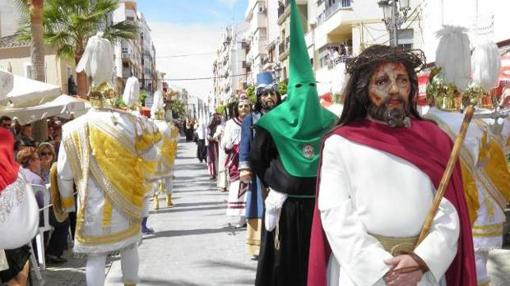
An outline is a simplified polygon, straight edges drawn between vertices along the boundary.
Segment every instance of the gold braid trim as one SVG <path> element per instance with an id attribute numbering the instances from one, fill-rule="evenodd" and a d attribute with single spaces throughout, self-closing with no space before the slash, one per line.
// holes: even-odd
<path id="1" fill-rule="evenodd" d="M 57 170 L 57 164 L 53 163 L 50 169 L 50 184 L 51 202 L 53 206 L 53 210 L 56 220 L 61 223 L 65 221 L 68 217 L 68 212 L 67 214 L 66 208 L 70 207 L 70 206 L 74 205 L 74 197 L 66 198 L 68 199 L 63 199 L 60 194 L 57 181 L 58 181 Z"/>
<path id="2" fill-rule="evenodd" d="M 471 224 L 473 224 L 477 217 L 477 212 L 480 207 L 480 203 L 478 199 L 478 191 L 479 191 L 475 182 L 475 179 L 478 179 L 477 173 L 474 169 L 474 161 L 469 152 L 463 145 L 460 152 L 461 169 L 463 180 L 464 193 L 465 195 Z M 432 120 L 437 123 L 442 130 L 446 133 L 454 140 L 456 136 L 449 126 L 439 117 L 433 114 L 429 113 L 424 117 Z"/>

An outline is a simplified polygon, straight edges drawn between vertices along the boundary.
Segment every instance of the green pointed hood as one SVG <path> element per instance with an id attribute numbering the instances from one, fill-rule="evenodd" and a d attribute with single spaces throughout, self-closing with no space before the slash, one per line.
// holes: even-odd
<path id="1" fill-rule="evenodd" d="M 298 177 L 316 177 L 320 150 L 321 137 L 332 128 L 337 118 L 334 114 L 325 109 L 320 105 L 313 71 L 305 42 L 300 18 L 295 1 L 291 0 L 290 27 L 289 78 L 287 96 L 286 100 L 261 118 L 255 125 L 269 131 L 277 147 L 283 167 L 291 175 Z"/>

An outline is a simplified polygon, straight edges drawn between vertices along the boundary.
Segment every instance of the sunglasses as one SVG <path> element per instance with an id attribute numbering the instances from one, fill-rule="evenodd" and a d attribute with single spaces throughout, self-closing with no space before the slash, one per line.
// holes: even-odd
<path id="1" fill-rule="evenodd" d="M 42 152 L 41 151 L 40 156 L 52 156 L 54 155 L 50 152 Z"/>

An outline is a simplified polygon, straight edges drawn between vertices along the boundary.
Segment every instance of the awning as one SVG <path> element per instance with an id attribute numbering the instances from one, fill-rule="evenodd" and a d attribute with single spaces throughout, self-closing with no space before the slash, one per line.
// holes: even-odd
<path id="1" fill-rule="evenodd" d="M 12 108 L 8 107 L 0 111 L 0 115 L 6 115 L 12 118 L 16 118 L 22 126 L 39 120 L 55 116 L 66 118 L 69 118 L 72 113 L 75 118 L 85 113 L 90 109 L 90 105 L 87 101 L 67 95 L 61 95 L 52 101 L 41 104 L 36 106 L 19 108 Z"/>
<path id="2" fill-rule="evenodd" d="M 0 70 L 0 111 L 5 107 L 14 108 L 29 107 L 39 105 L 57 98 L 61 93 L 60 87 L 42 82 L 23 77 L 4 71 Z"/>

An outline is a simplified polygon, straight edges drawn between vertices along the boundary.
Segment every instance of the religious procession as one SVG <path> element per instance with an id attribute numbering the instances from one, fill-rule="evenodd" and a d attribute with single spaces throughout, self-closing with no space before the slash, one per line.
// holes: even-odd
<path id="1" fill-rule="evenodd" d="M 510 34 L 503 4 L 497 1 L 359 0 L 303 1 L 299 0 L 199 1 L 178 6 L 171 22 L 160 20 L 161 1 L 120 0 L 74 1 L 53 0 L 37 1 L 0 0 L 0 285 L 125 285 L 387 286 L 510 286 L 510 45 Z M 178 17 L 189 8 L 200 14 L 203 9 L 228 20 L 220 33 L 212 33 L 215 21 L 193 16 Z M 450 18 L 462 3 L 467 15 Z M 213 77 L 196 76 L 200 71 L 211 72 L 211 64 L 204 59 L 211 60 Z M 209 54 L 208 45 L 219 42 L 219 49 Z"/>

